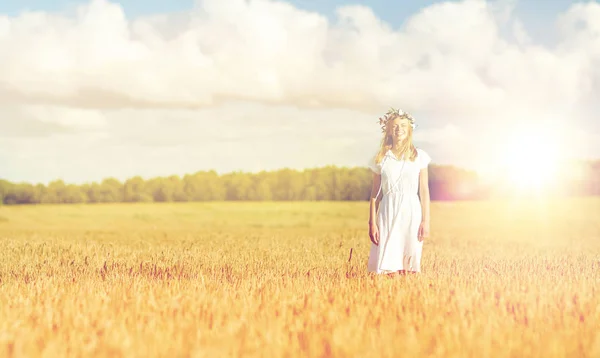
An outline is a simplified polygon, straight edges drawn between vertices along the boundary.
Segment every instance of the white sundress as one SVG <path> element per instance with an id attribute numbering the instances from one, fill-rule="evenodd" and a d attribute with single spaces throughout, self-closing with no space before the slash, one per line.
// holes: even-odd
<path id="1" fill-rule="evenodd" d="M 368 262 L 368 271 L 379 274 L 403 270 L 407 271 L 420 272 L 423 243 L 418 241 L 418 232 L 422 217 L 422 208 L 418 194 L 420 170 L 427 167 L 432 159 L 425 151 L 417 148 L 417 156 L 414 162 L 407 160 L 400 160 L 389 150 L 379 164 L 375 163 L 374 156 L 368 164 L 372 171 L 381 175 L 381 192 L 382 196 L 377 215 L 377 221 L 379 232 L 379 245 L 371 244 Z"/>

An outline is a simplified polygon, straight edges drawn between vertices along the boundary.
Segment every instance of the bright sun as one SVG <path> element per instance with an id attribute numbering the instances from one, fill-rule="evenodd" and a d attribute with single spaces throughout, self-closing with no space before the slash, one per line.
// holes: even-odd
<path id="1" fill-rule="evenodd" d="M 539 130 L 531 131 L 521 131 L 510 137 L 506 145 L 503 157 L 505 159 L 503 164 L 510 185 L 515 189 L 521 191 L 540 191 L 549 187 L 555 180 L 558 174 L 559 153 L 557 137 L 550 133 Z"/>

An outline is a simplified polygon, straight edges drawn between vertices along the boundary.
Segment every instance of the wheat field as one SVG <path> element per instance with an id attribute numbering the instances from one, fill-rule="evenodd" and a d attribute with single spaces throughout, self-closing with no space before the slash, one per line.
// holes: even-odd
<path id="1" fill-rule="evenodd" d="M 431 237 L 425 242 L 421 274 L 395 277 L 371 276 L 366 271 L 369 243 L 367 227 L 368 203 L 294 202 L 251 203 L 247 202 L 22 206 L 0 207 L 0 356 L 7 357 L 348 357 L 600 357 L 600 198 L 544 201 L 432 202 Z"/>

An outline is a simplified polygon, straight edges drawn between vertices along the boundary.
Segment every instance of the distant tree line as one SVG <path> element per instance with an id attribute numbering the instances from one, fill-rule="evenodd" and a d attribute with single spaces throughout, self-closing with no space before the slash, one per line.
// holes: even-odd
<path id="1" fill-rule="evenodd" d="M 179 176 L 157 177 L 146 180 L 139 176 L 133 177 L 122 182 L 113 178 L 82 185 L 68 184 L 61 180 L 56 180 L 48 184 L 13 183 L 5 180 L 0 180 L 0 203 L 7 205 L 24 204 L 69 203 L 159 202 L 224 201 L 355 201 L 368 200 L 372 183 L 372 172 L 367 168 L 341 168 L 332 166 L 299 171 L 290 169 L 255 173 L 235 172 L 219 175 L 214 171 L 205 171 Z M 431 200 L 473 200 L 486 199 L 494 194 L 494 188 L 486 187 L 476 173 L 451 166 L 431 165 L 429 171 Z M 564 186 L 563 191 L 570 195 L 600 195 L 600 161 L 586 163 L 582 174 Z"/>

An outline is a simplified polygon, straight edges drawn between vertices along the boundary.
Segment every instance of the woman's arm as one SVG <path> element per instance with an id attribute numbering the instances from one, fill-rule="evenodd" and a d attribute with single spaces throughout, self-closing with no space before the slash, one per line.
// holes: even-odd
<path id="1" fill-rule="evenodd" d="M 421 169 L 419 179 L 419 197 L 421 202 L 422 212 L 422 221 L 419 230 L 419 240 L 429 237 L 430 215 L 430 197 L 428 175 L 428 170 L 426 166 L 425 168 Z"/>
<path id="2" fill-rule="evenodd" d="M 378 205 L 377 195 L 378 195 L 381 183 L 381 175 L 377 174 L 373 174 L 372 186 L 370 198 L 370 208 L 369 223 L 376 222 L 377 213 Z"/>
<path id="3" fill-rule="evenodd" d="M 379 242 L 379 234 L 377 224 L 377 220 L 378 200 L 377 198 L 379 191 L 381 183 L 381 174 L 373 174 L 372 188 L 370 196 L 369 217 L 369 235 L 372 242 L 377 246 Z"/>

